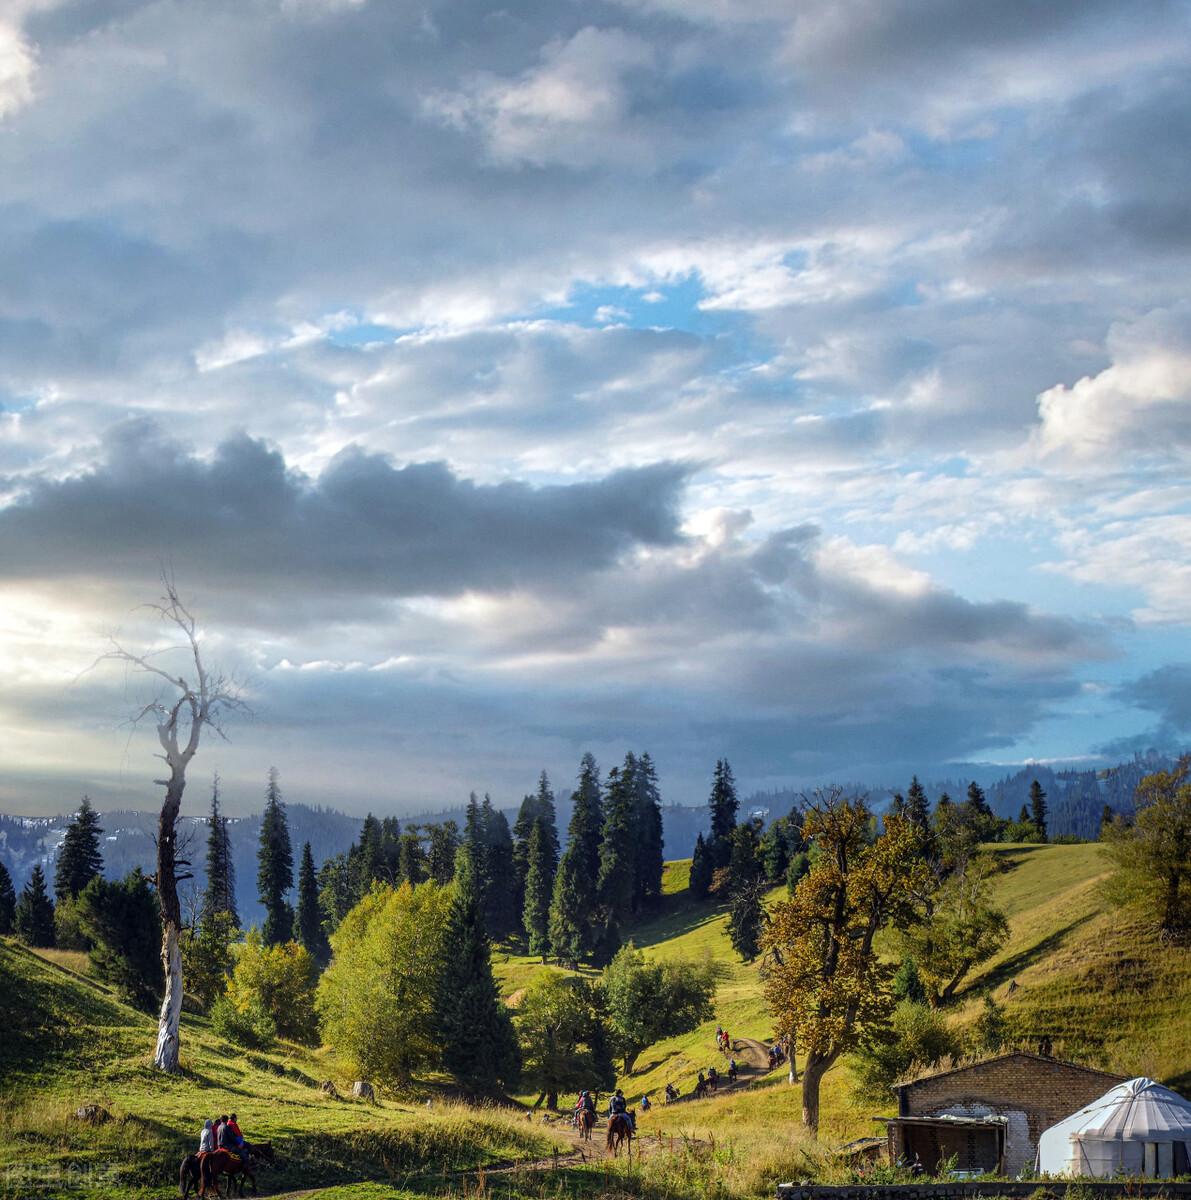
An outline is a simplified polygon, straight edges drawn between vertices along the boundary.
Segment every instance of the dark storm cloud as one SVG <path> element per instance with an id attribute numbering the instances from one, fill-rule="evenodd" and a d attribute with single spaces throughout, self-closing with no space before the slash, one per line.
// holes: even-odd
<path id="1" fill-rule="evenodd" d="M 154 562 L 171 561 L 181 573 L 236 589 L 356 593 L 394 597 L 456 594 L 468 590 L 503 590 L 605 567 L 636 545 L 668 546 L 678 543 L 677 504 L 687 468 L 672 464 L 619 471 L 594 481 L 536 488 L 514 481 L 482 486 L 457 476 L 443 462 L 398 466 L 354 447 L 340 452 L 316 480 L 288 468 L 280 453 L 245 435 L 223 442 L 209 461 L 199 459 L 142 421 L 120 426 L 108 437 L 104 461 L 85 474 L 61 481 L 36 481 L 19 501 L 0 512 L 0 579 L 88 578 L 111 581 L 152 572 Z"/>

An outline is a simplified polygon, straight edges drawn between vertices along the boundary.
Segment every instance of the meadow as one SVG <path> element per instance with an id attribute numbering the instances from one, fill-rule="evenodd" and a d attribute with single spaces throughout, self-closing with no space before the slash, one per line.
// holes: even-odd
<path id="1" fill-rule="evenodd" d="M 312 1190 L 327 1200 L 363 1200 L 416 1195 L 548 1197 L 624 1194 L 675 1200 L 711 1195 L 728 1199 L 768 1195 L 781 1178 L 843 1177 L 830 1157 L 833 1146 L 881 1130 L 872 1118 L 893 1113 L 893 1101 L 859 1095 L 846 1059 L 824 1081 L 822 1139 L 813 1143 L 800 1127 L 798 1088 L 789 1086 L 785 1069 L 748 1074 L 747 1085 L 640 1115 L 643 1155 L 632 1163 L 605 1161 L 601 1146 L 579 1158 L 572 1134 L 518 1108 L 471 1108 L 452 1102 L 442 1080 L 426 1079 L 406 1095 L 383 1094 L 376 1105 L 354 1100 L 332 1052 L 283 1043 L 268 1051 L 247 1051 L 222 1042 L 199 1014 L 184 1016 L 184 1073 L 172 1078 L 151 1070 L 154 1020 L 127 1007 L 88 974 L 86 955 L 28 949 L 0 938 L 0 1196 L 162 1197 L 176 1194 L 177 1162 L 193 1145 L 205 1116 L 235 1110 L 249 1139 L 274 1141 L 280 1162 L 260 1179 L 264 1193 Z M 1099 845 L 995 846 L 996 893 L 1010 920 L 1010 939 L 998 955 L 968 980 L 952 1010 L 960 1027 L 976 1019 L 986 990 L 1003 1006 L 1012 1041 L 1029 1049 L 1048 1036 L 1055 1052 L 1131 1074 L 1145 1073 L 1186 1091 L 1191 1083 L 1191 954 L 1166 949 L 1132 917 L 1107 908 L 1099 887 L 1107 868 Z M 667 1081 L 688 1094 L 699 1070 L 725 1063 L 713 1044 L 717 1022 L 737 1040 L 772 1038 L 759 966 L 742 964 L 728 945 L 724 912 L 686 899 L 687 863 L 668 863 L 662 910 L 631 933 L 649 956 L 712 959 L 720 977 L 715 1017 L 691 1033 L 654 1044 L 620 1082 L 634 1103 L 646 1092 L 659 1099 Z M 497 949 L 495 964 L 505 995 L 514 998 L 545 967 L 539 960 Z M 76 1107 L 99 1103 L 112 1119 L 94 1127 L 73 1118 Z M 339 1099 L 318 1089 L 325 1079 L 336 1083 Z"/>

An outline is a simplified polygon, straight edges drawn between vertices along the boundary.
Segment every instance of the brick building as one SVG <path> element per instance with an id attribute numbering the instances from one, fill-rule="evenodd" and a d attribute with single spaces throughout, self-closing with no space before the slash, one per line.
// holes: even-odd
<path id="1" fill-rule="evenodd" d="M 1043 1131 L 1101 1096 L 1124 1077 L 1048 1057 L 1024 1052 L 1011 1052 L 983 1061 L 935 1073 L 894 1085 L 899 1115 L 888 1122 L 887 1136 L 891 1162 L 916 1159 L 928 1170 L 955 1154 L 959 1169 L 1014 1174 L 1033 1166 L 1039 1137 Z"/>

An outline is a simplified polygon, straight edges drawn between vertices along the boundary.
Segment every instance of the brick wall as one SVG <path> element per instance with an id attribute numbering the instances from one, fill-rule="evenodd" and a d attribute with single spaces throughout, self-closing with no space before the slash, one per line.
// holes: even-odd
<path id="1" fill-rule="evenodd" d="M 933 1115 L 970 1106 L 986 1107 L 997 1113 L 1025 1113 L 1031 1143 L 1036 1147 L 1039 1135 L 1046 1129 L 1084 1107 L 1122 1081 L 1121 1077 L 1028 1055 L 1013 1055 L 979 1064 L 967 1069 L 931 1077 L 906 1085 L 903 1090 L 904 1115 Z"/>

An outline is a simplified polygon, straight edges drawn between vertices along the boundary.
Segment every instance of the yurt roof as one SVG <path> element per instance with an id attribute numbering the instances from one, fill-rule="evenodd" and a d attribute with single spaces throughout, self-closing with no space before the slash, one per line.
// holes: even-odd
<path id="1" fill-rule="evenodd" d="M 1160 1135 L 1166 1134 L 1178 1140 L 1191 1139 L 1191 1103 L 1175 1092 L 1145 1077 L 1138 1077 L 1115 1086 L 1101 1097 L 1050 1129 L 1046 1133 L 1061 1131 L 1066 1135 L 1105 1139 L 1167 1140 Z"/>

